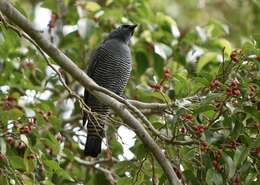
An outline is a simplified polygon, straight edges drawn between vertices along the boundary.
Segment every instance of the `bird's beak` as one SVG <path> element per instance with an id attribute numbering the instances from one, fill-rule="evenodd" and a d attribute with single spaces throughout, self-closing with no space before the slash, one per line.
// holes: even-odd
<path id="1" fill-rule="evenodd" d="M 135 34 L 134 33 L 134 31 L 137 26 L 137 24 L 133 24 L 135 25 L 131 25 L 129 28 L 131 31 L 131 35 Z"/>
<path id="2" fill-rule="evenodd" d="M 131 25 L 130 28 L 133 32 L 134 30 L 137 26 L 137 24 L 133 24 L 135 25 Z"/>

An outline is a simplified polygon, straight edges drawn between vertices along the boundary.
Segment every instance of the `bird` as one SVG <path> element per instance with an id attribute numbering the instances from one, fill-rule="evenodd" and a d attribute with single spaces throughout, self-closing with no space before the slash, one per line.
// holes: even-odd
<path id="1" fill-rule="evenodd" d="M 89 59 L 89 65 L 86 72 L 88 76 L 94 80 L 98 85 L 103 87 L 111 91 L 120 96 L 121 96 L 126 86 L 129 79 L 132 68 L 131 50 L 129 46 L 130 40 L 134 33 L 135 29 L 138 26 L 135 24 L 123 24 L 110 33 L 108 35 L 104 40 L 92 53 Z M 108 105 L 106 105 L 98 100 L 85 89 L 84 94 L 84 100 L 85 104 L 89 107 L 94 114 L 83 112 L 83 125 L 84 127 L 87 121 L 87 140 L 85 145 L 84 154 L 86 156 L 97 157 L 100 152 L 101 154 L 101 148 L 102 140 L 104 136 L 104 126 L 105 124 L 104 119 L 108 114 L 110 110 Z"/>

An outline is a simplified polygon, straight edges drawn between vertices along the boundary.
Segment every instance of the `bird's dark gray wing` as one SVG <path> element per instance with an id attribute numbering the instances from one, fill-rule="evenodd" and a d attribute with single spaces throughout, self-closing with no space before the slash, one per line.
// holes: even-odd
<path id="1" fill-rule="evenodd" d="M 89 64 L 87 71 L 87 75 L 92 78 L 93 74 L 95 73 L 95 69 L 99 60 L 98 52 L 99 48 L 97 48 L 91 55 L 90 57 Z M 85 89 L 84 94 L 84 101 L 87 105 L 88 98 L 90 94 L 89 93 L 87 89 Z M 83 126 L 85 126 L 87 118 L 87 113 L 83 112 Z"/>

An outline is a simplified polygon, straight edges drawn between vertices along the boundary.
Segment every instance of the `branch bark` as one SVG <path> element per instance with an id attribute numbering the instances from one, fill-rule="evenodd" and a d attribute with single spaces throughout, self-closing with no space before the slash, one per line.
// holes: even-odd
<path id="1" fill-rule="evenodd" d="M 106 94 L 107 90 L 97 85 L 91 78 L 87 76 L 85 72 L 83 71 L 76 65 L 64 54 L 51 43 L 44 38 L 22 14 L 18 11 L 7 1 L 0 0 L 0 11 L 10 20 L 19 27 L 34 40 L 43 51 L 47 54 L 59 65 L 67 72 L 76 80 L 82 85 L 89 90 L 89 92 L 99 99 L 101 101 L 109 105 L 122 119 L 122 120 L 132 128 L 142 141 L 151 151 L 158 161 L 165 173 L 171 185 L 181 185 L 175 173 L 169 160 L 165 156 L 161 149 L 155 142 L 139 121 L 129 111 L 124 104 L 111 97 Z M 113 98 L 118 96 L 113 93 L 109 91 L 109 95 L 113 94 Z"/>

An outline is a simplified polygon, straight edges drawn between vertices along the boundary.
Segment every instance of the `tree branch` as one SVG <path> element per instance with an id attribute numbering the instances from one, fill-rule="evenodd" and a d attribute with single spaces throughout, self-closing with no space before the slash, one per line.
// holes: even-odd
<path id="1" fill-rule="evenodd" d="M 122 119 L 122 120 L 132 128 L 142 141 L 151 151 L 156 158 L 163 169 L 171 185 L 179 185 L 180 183 L 173 169 L 169 160 L 165 156 L 160 147 L 159 147 L 137 119 L 127 110 L 125 105 L 117 100 L 121 98 L 115 94 L 99 86 L 83 71 L 76 65 L 64 54 L 51 43 L 45 39 L 40 33 L 40 32 L 35 29 L 31 23 L 27 21 L 25 17 L 19 12 L 7 1 L 0 0 L 0 11 L 34 40 L 37 45 L 46 53 L 59 65 L 84 87 L 88 89 L 88 91 L 96 97 L 101 101 L 110 106 Z M 113 95 L 112 97 L 108 95 Z"/>

